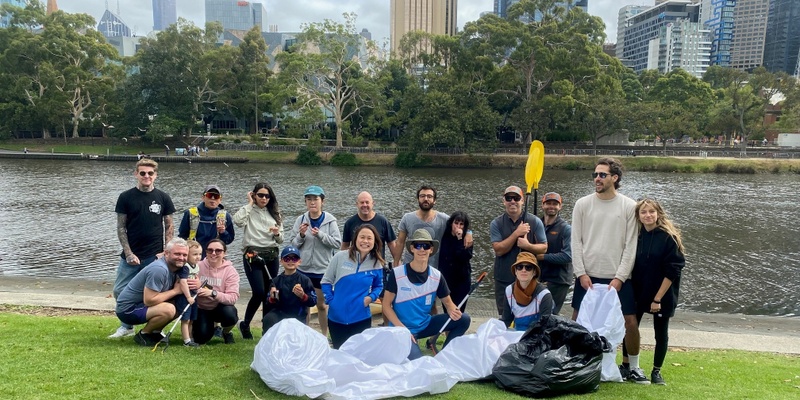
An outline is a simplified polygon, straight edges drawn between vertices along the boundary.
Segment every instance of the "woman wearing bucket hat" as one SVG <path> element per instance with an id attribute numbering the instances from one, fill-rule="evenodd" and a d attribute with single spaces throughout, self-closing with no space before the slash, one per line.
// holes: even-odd
<path id="1" fill-rule="evenodd" d="M 439 330 L 449 319 L 453 321 L 448 324 L 449 331 L 444 347 L 453 339 L 463 335 L 470 326 L 470 316 L 462 312 L 452 300 L 448 286 L 438 270 L 428 265 L 429 259 L 439 249 L 439 240 L 433 240 L 431 234 L 426 229 L 418 229 L 404 244 L 413 257 L 410 263 L 400 265 L 390 270 L 386 285 L 383 306 L 384 316 L 391 326 L 406 327 L 411 333 L 412 346 L 408 358 L 412 360 L 423 356 L 417 344 L 418 339 L 434 336 L 439 333 Z M 435 298 L 439 298 L 448 313 L 430 316 L 430 310 Z"/>
<path id="2" fill-rule="evenodd" d="M 323 210 L 325 195 L 324 190 L 318 186 L 308 186 L 304 193 L 305 205 L 308 210 L 297 218 L 288 239 L 291 244 L 300 250 L 302 260 L 298 271 L 309 277 L 313 284 L 317 298 L 317 312 L 321 333 L 327 337 L 328 333 L 327 308 L 321 288 L 321 280 L 333 255 L 341 246 L 341 235 L 335 216 Z"/>
<path id="3" fill-rule="evenodd" d="M 541 275 L 541 270 L 534 255 L 528 252 L 520 252 L 511 268 L 512 272 L 515 276 L 515 281 L 505 289 L 506 301 L 501 320 L 508 326 L 514 321 L 514 328 L 519 331 L 526 331 L 530 325 L 534 324 L 543 316 L 551 315 L 553 308 L 553 299 L 549 290 L 538 282 Z"/>

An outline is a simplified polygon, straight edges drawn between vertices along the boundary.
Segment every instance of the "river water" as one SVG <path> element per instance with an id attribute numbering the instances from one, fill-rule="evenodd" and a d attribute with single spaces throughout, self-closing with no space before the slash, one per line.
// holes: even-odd
<path id="1" fill-rule="evenodd" d="M 635 199 L 646 196 L 658 199 L 683 232 L 687 262 L 681 286 L 681 308 L 694 311 L 794 316 L 800 314 L 800 291 L 795 289 L 800 280 L 800 235 L 797 200 L 800 189 L 800 175 L 734 175 L 645 173 L 631 172 L 623 175 L 621 192 Z M 120 248 L 115 231 L 114 207 L 118 194 L 135 185 L 132 163 L 0 159 L 0 239 L 0 276 L 57 277 L 113 281 Z M 355 213 L 355 196 L 362 190 L 370 190 L 376 201 L 376 210 L 386 215 L 396 228 L 403 213 L 417 209 L 415 190 L 425 182 L 439 189 L 436 209 L 450 213 L 464 209 L 473 219 L 476 252 L 473 267 L 476 274 L 491 270 L 493 257 L 488 233 L 491 220 L 502 213 L 501 193 L 508 184 L 525 185 L 523 170 L 493 169 L 425 169 L 403 170 L 379 167 L 345 168 L 258 164 L 185 164 L 163 163 L 156 186 L 170 194 L 176 206 L 176 228 L 185 209 L 200 202 L 203 185 L 218 184 L 224 193 L 223 202 L 232 213 L 245 203 L 245 196 L 257 181 L 266 180 L 273 185 L 288 227 L 304 209 L 302 192 L 307 185 L 320 184 L 326 191 L 325 210 L 334 214 L 343 226 L 344 220 Z M 544 171 L 539 192 L 559 191 L 565 200 L 562 216 L 569 220 L 575 199 L 594 191 L 589 171 Z M 242 232 L 238 232 L 230 254 L 239 254 Z M 475 295 L 491 299 L 490 284 Z M 233 262 L 240 269 L 238 257 Z"/>

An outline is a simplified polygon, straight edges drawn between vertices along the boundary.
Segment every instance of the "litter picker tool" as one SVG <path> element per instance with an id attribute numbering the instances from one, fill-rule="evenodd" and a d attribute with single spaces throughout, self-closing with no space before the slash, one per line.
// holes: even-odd
<path id="1" fill-rule="evenodd" d="M 161 343 L 164 343 L 165 345 L 162 350 L 163 354 L 169 346 L 169 340 L 172 333 L 180 321 L 181 317 L 185 314 L 192 304 L 187 304 L 183 310 L 176 318 L 172 326 L 166 335 L 162 334 L 162 339 L 157 342 L 152 350 L 154 353 Z M 207 280 L 204 280 L 199 288 L 207 287 Z M 198 292 L 194 294 L 193 299 L 197 299 L 196 298 L 199 292 L 198 288 Z"/>
<path id="2" fill-rule="evenodd" d="M 477 280 L 473 283 L 468 293 L 456 307 L 460 309 L 465 303 L 472 293 L 480 284 L 487 274 L 487 272 L 482 272 L 479 276 Z M 448 319 L 439 331 L 440 335 L 445 329 L 449 323 L 453 319 Z"/>

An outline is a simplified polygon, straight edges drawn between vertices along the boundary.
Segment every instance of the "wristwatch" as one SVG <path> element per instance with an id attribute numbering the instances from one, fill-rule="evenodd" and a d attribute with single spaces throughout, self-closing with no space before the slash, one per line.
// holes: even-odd
<path id="1" fill-rule="evenodd" d="M 216 298 L 218 293 L 216 290 L 212 290 L 211 295 L 212 298 Z"/>

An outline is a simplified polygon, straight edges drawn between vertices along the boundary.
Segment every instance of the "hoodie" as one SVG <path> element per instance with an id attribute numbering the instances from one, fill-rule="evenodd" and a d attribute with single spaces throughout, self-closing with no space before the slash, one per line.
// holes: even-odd
<path id="1" fill-rule="evenodd" d="M 361 261 L 360 253 L 356 252 L 356 260 L 350 259 L 349 250 L 343 250 L 334 255 L 321 281 L 321 288 L 325 298 L 325 303 L 330 305 L 328 318 L 332 321 L 342 324 L 351 324 L 371 318 L 371 311 L 369 306 L 363 307 L 363 299 L 367 296 L 371 297 L 373 303 L 377 300 L 383 288 L 383 265 L 369 254 Z"/>
<path id="2" fill-rule="evenodd" d="M 654 299 L 665 277 L 671 280 L 672 284 L 661 299 L 662 314 L 672 318 L 678 302 L 681 272 L 685 264 L 685 257 L 678 249 L 677 243 L 668 233 L 657 227 L 649 232 L 642 226 L 639 235 L 635 262 L 632 275 L 637 311 L 649 313 L 651 303 Z"/>
<path id="3" fill-rule="evenodd" d="M 207 260 L 203 259 L 198 264 L 200 270 L 199 275 L 200 282 L 206 281 L 218 293 L 216 298 L 197 296 L 197 303 L 199 308 L 205 310 L 214 310 L 219 304 L 234 305 L 239 297 L 239 275 L 230 260 L 225 259 L 219 268 L 213 268 L 209 265 Z"/>
<path id="4" fill-rule="evenodd" d="M 336 218 L 330 213 L 323 211 L 324 218 L 319 228 L 319 232 L 317 236 L 312 235 L 310 226 L 306 232 L 305 237 L 301 237 L 299 233 L 300 227 L 303 223 L 309 223 L 310 219 L 308 211 L 297 218 L 291 231 L 289 237 L 289 242 L 300 250 L 301 254 L 301 263 L 298 268 L 301 272 L 321 275 L 325 273 L 330 260 L 334 253 L 340 248 L 342 241 Z"/>

